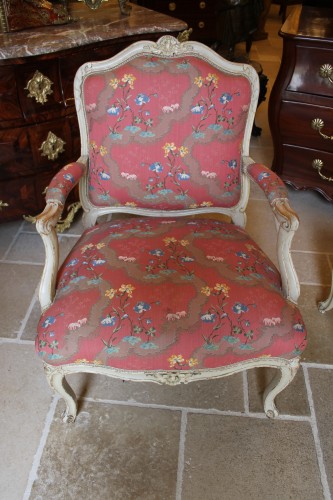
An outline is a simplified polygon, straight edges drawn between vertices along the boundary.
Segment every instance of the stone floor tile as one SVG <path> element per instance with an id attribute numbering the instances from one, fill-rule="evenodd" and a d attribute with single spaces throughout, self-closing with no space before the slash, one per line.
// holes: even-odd
<path id="1" fill-rule="evenodd" d="M 34 341 L 36 336 L 36 331 L 37 327 L 41 314 L 41 309 L 37 297 L 36 300 L 34 304 L 27 322 L 21 336 L 22 341 L 23 340 L 29 340 Z"/>
<path id="2" fill-rule="evenodd" d="M 313 252 L 304 253 L 306 252 L 293 251 L 292 256 L 296 271 L 300 282 L 308 284 L 311 283 L 318 285 L 330 285 L 331 281 L 331 270 L 328 259 L 326 254 L 312 253 Z"/>
<path id="3" fill-rule="evenodd" d="M 310 412 L 309 406 L 307 400 L 307 395 L 302 367 L 301 367 L 291 384 L 280 393 L 276 398 L 275 403 L 281 415 L 304 415 L 308 416 Z M 248 371 L 249 403 L 249 408 L 251 412 L 263 412 L 263 392 L 275 375 L 276 369 L 270 368 L 260 368 Z"/>
<path id="4" fill-rule="evenodd" d="M 333 427 L 332 423 L 333 409 L 333 394 L 332 390 L 333 382 L 333 370 L 313 369 L 309 369 L 310 384 L 311 386 L 317 423 L 319 432 L 319 436 L 323 452 L 325 468 L 330 489 L 333 494 Z"/>
<path id="5" fill-rule="evenodd" d="M 27 311 L 41 275 L 41 266 L 37 266 L 25 264 L 5 264 L 0 264 L 0 281 L 1 285 L 0 290 L 0 337 L 4 337 L 11 338 L 16 337 L 16 333 L 19 329 Z"/>
<path id="6" fill-rule="evenodd" d="M 147 382 L 148 383 L 125 382 L 107 377 L 103 376 L 86 374 L 68 376 L 68 382 L 71 384 L 77 395 L 93 397 L 118 401 L 125 401 L 181 407 L 199 408 L 225 410 L 240 411 L 244 411 L 242 375 L 238 374 L 216 380 L 192 382 L 188 384 L 171 387 Z"/>
<path id="7" fill-rule="evenodd" d="M 185 447 L 185 465 L 182 500 L 264 500 L 268 499 L 277 500 L 297 499 L 301 500 L 319 500 L 323 498 L 313 437 L 310 424 L 306 422 L 285 421 L 224 416 L 191 414 L 188 419 Z"/>
<path id="8" fill-rule="evenodd" d="M 22 232 L 18 237 L 15 243 L 12 248 L 10 253 L 7 257 L 7 259 L 13 261 L 28 262 L 39 263 L 44 264 L 44 256 L 45 254 L 43 242 L 39 234 L 38 233 Z"/>
<path id="9" fill-rule="evenodd" d="M 276 242 L 277 234 L 275 224 L 273 212 L 272 212 L 268 203 L 266 200 L 254 200 L 250 199 L 249 201 L 247 213 L 248 218 L 247 221 L 246 229 L 249 234 L 277 267 Z"/>
<path id="10" fill-rule="evenodd" d="M 41 365 L 36 362 L 33 346 L 6 344 L 1 344 L 0 349 L 0 378 L 1 382 L 0 401 L 0 427 L 1 431 L 0 446 L 0 497 L 4 500 L 22 500 L 35 454 L 38 447 L 46 416 L 51 400 L 51 393 L 48 387 Z"/>
<path id="11" fill-rule="evenodd" d="M 51 426 L 38 471 L 38 477 L 33 485 L 30 500 L 50 499 L 55 500 L 98 500 L 175 500 L 178 460 L 178 448 L 180 429 L 180 412 L 174 411 L 107 405 L 108 404 L 86 403 L 74 424 L 65 424 L 56 416 Z M 59 407 L 55 412 L 59 416 Z"/>
<path id="12" fill-rule="evenodd" d="M 0 258 L 1 260 L 4 256 L 10 244 L 12 243 L 13 239 L 17 233 L 22 223 L 21 221 L 13 221 L 15 222 L 2 223 L 0 226 Z"/>
<path id="13" fill-rule="evenodd" d="M 333 344 L 332 340 L 333 324 L 333 311 L 329 311 L 325 313 L 320 313 L 317 307 L 318 301 L 326 299 L 329 292 L 329 287 L 311 286 L 302 285 L 299 302 L 299 306 L 308 334 L 308 345 L 302 356 L 302 361 L 321 363 L 332 363 L 333 357 Z"/>

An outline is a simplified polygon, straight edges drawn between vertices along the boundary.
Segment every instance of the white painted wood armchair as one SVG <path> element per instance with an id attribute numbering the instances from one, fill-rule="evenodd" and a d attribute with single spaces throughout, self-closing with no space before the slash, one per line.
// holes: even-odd
<path id="1" fill-rule="evenodd" d="M 133 381 L 150 381 L 170 385 L 220 377 L 256 367 L 273 367 L 278 369 L 276 378 L 264 394 L 264 410 L 270 418 L 278 414 L 274 401 L 277 394 L 291 382 L 299 366 L 299 357 L 306 344 L 305 328 L 296 304 L 299 293 L 298 281 L 290 255 L 290 244 L 299 221 L 289 205 L 284 185 L 275 174 L 249 157 L 249 142 L 258 96 L 258 78 L 252 67 L 227 61 L 205 46 L 195 42 L 180 43 L 172 37 L 164 36 L 156 43 L 139 41 L 108 61 L 83 64 L 75 78 L 75 99 L 81 134 L 82 153 L 78 161 L 66 166 L 55 176 L 47 190 L 45 211 L 38 217 L 37 226 L 45 244 L 46 262 L 40 288 L 41 317 L 36 340 L 37 352 L 44 364 L 48 382 L 65 400 L 64 421 L 74 421 L 77 412 L 75 397 L 64 376 L 79 372 L 96 373 Z M 250 177 L 264 190 L 277 222 L 277 249 L 280 272 L 244 230 Z M 58 271 L 58 246 L 55 228 L 68 193 L 79 180 L 86 230 Z M 107 222 L 98 223 L 98 217 L 119 213 Z M 229 221 L 222 221 L 221 213 L 229 217 Z"/>

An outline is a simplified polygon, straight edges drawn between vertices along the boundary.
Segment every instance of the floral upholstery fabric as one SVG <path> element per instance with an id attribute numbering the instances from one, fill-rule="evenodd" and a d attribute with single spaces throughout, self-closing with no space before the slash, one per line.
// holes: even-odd
<path id="1" fill-rule="evenodd" d="M 274 265 L 242 229 L 230 223 L 202 218 L 163 219 L 130 217 L 102 224 L 86 230 L 60 269 L 55 301 L 42 315 L 35 344 L 39 356 L 49 364 L 85 363 L 131 370 L 165 370 L 219 367 L 249 359 L 268 356 L 274 356 L 290 359 L 300 354 L 306 346 L 306 333 L 302 318 L 296 306 L 283 299 L 279 274 Z"/>
<path id="2" fill-rule="evenodd" d="M 283 198 L 288 198 L 288 193 L 285 185 L 281 179 L 272 171 L 263 165 L 258 163 L 251 163 L 247 168 L 247 172 L 260 187 L 264 192 L 267 198 L 271 205 L 273 205 L 275 200 Z"/>
<path id="3" fill-rule="evenodd" d="M 191 56 L 180 58 L 161 59 L 154 57 L 140 56 L 116 69 L 87 77 L 84 82 L 85 115 L 89 132 L 90 153 L 89 184 L 89 196 L 93 205 L 101 207 L 111 205 L 141 207 L 159 209 L 185 209 L 201 206 L 232 207 L 239 201 L 240 193 L 241 146 L 251 98 L 251 86 L 246 76 L 237 76 L 224 73 L 201 59 Z"/>
<path id="4" fill-rule="evenodd" d="M 51 201 L 57 201 L 64 204 L 69 193 L 73 187 L 77 184 L 79 180 L 82 176 L 85 170 L 85 165 L 79 162 L 74 162 L 67 165 L 60 170 L 53 178 L 47 189 L 46 194 L 46 202 Z"/>

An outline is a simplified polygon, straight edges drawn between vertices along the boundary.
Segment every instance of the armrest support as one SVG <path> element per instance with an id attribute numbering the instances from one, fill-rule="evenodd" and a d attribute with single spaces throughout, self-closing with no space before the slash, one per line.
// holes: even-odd
<path id="1" fill-rule="evenodd" d="M 47 189 L 46 198 L 46 206 L 42 213 L 36 217 L 36 228 L 42 238 L 45 249 L 45 263 L 39 289 L 39 299 L 42 311 L 46 309 L 51 305 L 54 298 L 57 274 L 59 265 L 59 245 L 56 230 L 56 226 L 61 216 L 67 196 L 73 187 L 74 187 L 85 172 L 86 166 L 86 160 L 80 157 L 80 161 L 69 164 L 64 167 L 55 175 Z"/>
<path id="2" fill-rule="evenodd" d="M 282 289 L 286 298 L 297 304 L 300 292 L 300 286 L 294 265 L 292 261 L 290 249 L 293 237 L 299 225 L 299 220 L 296 213 L 289 204 L 288 197 L 288 193 L 282 180 L 272 171 L 263 165 L 258 163 L 248 163 L 246 166 L 246 172 L 252 179 L 264 192 L 273 211 L 277 224 L 278 231 L 277 244 L 277 254 L 280 270 L 282 282 Z"/>

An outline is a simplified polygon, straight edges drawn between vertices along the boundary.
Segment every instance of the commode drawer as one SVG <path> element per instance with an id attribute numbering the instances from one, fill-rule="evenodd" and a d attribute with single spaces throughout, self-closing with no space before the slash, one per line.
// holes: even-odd
<path id="1" fill-rule="evenodd" d="M 309 51 L 309 47 L 296 45 L 296 63 L 292 78 L 287 88 L 288 91 L 292 91 L 331 97 L 333 98 L 333 85 L 332 81 L 333 77 L 333 50 L 312 47 Z"/>

